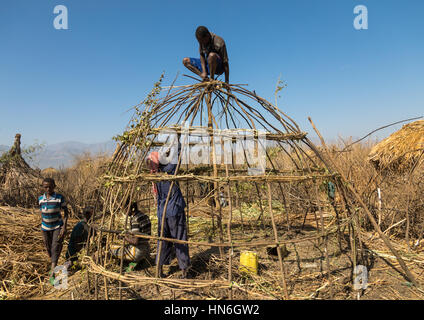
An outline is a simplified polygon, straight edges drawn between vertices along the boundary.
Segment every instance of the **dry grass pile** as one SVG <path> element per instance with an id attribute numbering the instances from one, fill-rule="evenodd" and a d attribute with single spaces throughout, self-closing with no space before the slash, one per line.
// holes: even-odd
<path id="1" fill-rule="evenodd" d="M 28 210 L 14 209 L 7 207 L 0 207 L 0 299 L 25 299 L 33 295 L 43 291 L 43 282 L 48 271 L 49 264 L 47 254 L 44 248 L 42 236 L 40 229 L 40 216 Z"/>
<path id="2" fill-rule="evenodd" d="M 352 138 L 344 141 L 340 141 L 336 144 L 332 146 L 332 150 L 333 156 L 337 162 L 337 165 L 342 169 L 346 176 L 354 185 L 357 190 L 361 193 L 367 192 L 369 188 L 369 184 L 371 177 L 376 173 L 373 167 L 367 160 L 367 156 L 375 143 L 374 141 L 366 141 L 352 145 Z M 346 146 L 350 146 L 347 149 Z"/>
<path id="3" fill-rule="evenodd" d="M 61 193 L 64 196 L 68 203 L 68 207 L 74 215 L 82 211 L 83 208 L 87 206 L 96 206 L 100 209 L 98 205 L 102 203 L 99 191 L 101 184 L 99 179 L 105 171 L 110 158 L 106 155 L 101 155 L 93 156 L 87 153 L 80 156 L 75 157 L 74 163 L 71 167 L 59 170 L 43 170 L 43 177 L 49 177 L 54 178 L 57 186 L 57 192 Z"/>
<path id="4" fill-rule="evenodd" d="M 404 125 L 401 130 L 394 133 L 375 146 L 371 151 L 369 155 L 369 159 L 379 170 L 393 169 L 401 172 L 417 165 L 418 162 L 422 162 L 424 150 L 424 120 L 420 120 Z"/>

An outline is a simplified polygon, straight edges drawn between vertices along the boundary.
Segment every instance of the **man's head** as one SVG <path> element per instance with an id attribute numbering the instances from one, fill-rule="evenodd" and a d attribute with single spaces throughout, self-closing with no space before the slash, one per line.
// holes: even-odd
<path id="1" fill-rule="evenodd" d="M 152 172 L 157 172 L 159 167 L 159 153 L 156 151 L 154 151 L 150 153 L 146 160 L 147 164 Z"/>
<path id="2" fill-rule="evenodd" d="M 206 46 L 210 43 L 212 38 L 210 33 L 208 29 L 204 26 L 200 26 L 196 29 L 196 33 L 195 34 L 198 41 L 201 45 Z"/>
<path id="3" fill-rule="evenodd" d="M 131 215 L 135 214 L 138 210 L 138 206 L 136 201 L 133 201 L 131 204 L 130 209 L 130 213 Z"/>
<path id="4" fill-rule="evenodd" d="M 93 215 L 94 213 L 94 208 L 90 206 L 91 207 L 85 207 L 83 210 L 83 218 L 87 221 L 89 221 Z"/>
<path id="5" fill-rule="evenodd" d="M 125 207 L 128 207 L 129 205 L 129 215 L 134 215 L 138 210 L 138 206 L 136 201 L 130 201 L 130 198 L 127 198 L 126 202 L 125 200 Z"/>
<path id="6" fill-rule="evenodd" d="M 45 178 L 42 183 L 42 187 L 46 194 L 50 196 L 53 195 L 55 187 L 56 186 L 55 183 L 54 179 L 50 178 Z"/>

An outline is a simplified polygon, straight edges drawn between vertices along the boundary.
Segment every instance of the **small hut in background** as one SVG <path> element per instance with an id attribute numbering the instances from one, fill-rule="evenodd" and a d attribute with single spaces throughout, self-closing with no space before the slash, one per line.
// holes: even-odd
<path id="1" fill-rule="evenodd" d="M 14 144 L 9 151 L 3 154 L 0 158 L 0 204 L 13 206 L 32 207 L 36 204 L 37 195 L 39 192 L 39 186 L 40 184 L 38 172 L 29 166 L 22 156 L 21 151 L 21 135 L 16 133 Z"/>
<path id="2" fill-rule="evenodd" d="M 402 173 L 407 171 L 411 171 L 424 162 L 424 120 L 420 120 L 405 125 L 398 131 L 394 133 L 373 147 L 369 154 L 368 159 L 374 166 L 378 170 L 382 172 L 390 170 L 398 173 Z"/>
<path id="3" fill-rule="evenodd" d="M 405 125 L 399 130 L 373 147 L 367 158 L 373 165 L 380 175 L 376 181 L 376 188 L 378 223 L 382 225 L 386 230 L 390 230 L 399 235 L 404 234 L 407 245 L 411 245 L 410 238 L 411 237 L 419 240 L 415 243 L 419 243 L 424 234 L 424 196 L 423 192 L 424 156 L 424 120 L 420 120 Z"/>

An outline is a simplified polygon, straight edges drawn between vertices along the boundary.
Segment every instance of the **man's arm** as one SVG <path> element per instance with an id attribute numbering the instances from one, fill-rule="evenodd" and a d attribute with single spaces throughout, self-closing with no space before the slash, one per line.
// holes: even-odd
<path id="1" fill-rule="evenodd" d="M 130 244 L 134 246 L 137 246 L 138 244 L 139 238 L 131 235 L 126 235 L 125 238 L 126 241 Z"/>
<path id="2" fill-rule="evenodd" d="M 61 238 L 65 235 L 67 227 L 68 215 L 68 208 L 66 207 L 63 208 L 64 212 L 64 224 L 60 232 L 60 233 L 59 237 Z"/>
<path id="3" fill-rule="evenodd" d="M 202 73 L 201 74 L 202 80 L 206 80 L 207 78 L 206 64 L 206 60 L 204 54 L 201 53 L 200 56 L 201 65 L 202 69 Z"/>

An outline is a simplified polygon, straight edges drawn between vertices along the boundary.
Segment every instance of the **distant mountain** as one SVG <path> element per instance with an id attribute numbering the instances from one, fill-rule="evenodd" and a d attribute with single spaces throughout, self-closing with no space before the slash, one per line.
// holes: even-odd
<path id="1" fill-rule="evenodd" d="M 71 141 L 46 146 L 39 151 L 32 155 L 32 160 L 24 156 L 29 164 L 33 167 L 37 167 L 41 169 L 52 167 L 57 169 L 64 168 L 71 166 L 77 157 L 89 152 L 93 156 L 100 154 L 113 154 L 117 142 L 111 141 L 100 143 L 88 144 Z M 0 154 L 10 149 L 9 146 L 0 145 Z"/>
<path id="2" fill-rule="evenodd" d="M 76 158 L 86 153 L 90 153 L 93 156 L 100 154 L 113 154 L 116 147 L 116 142 L 111 141 L 100 143 L 88 144 L 72 141 L 44 146 L 42 150 L 33 155 L 31 160 L 24 156 L 30 165 L 35 168 L 36 167 L 42 169 L 52 167 L 58 169 L 72 166 Z M 313 143 L 320 147 L 321 143 L 317 137 L 312 136 L 310 139 Z M 0 145 L 0 155 L 4 152 L 10 150 L 10 146 Z M 337 143 L 337 139 L 327 139 L 326 142 L 329 145 Z M 277 143 L 270 143 L 269 146 L 277 146 Z M 351 138 L 352 142 L 356 139 Z"/>

